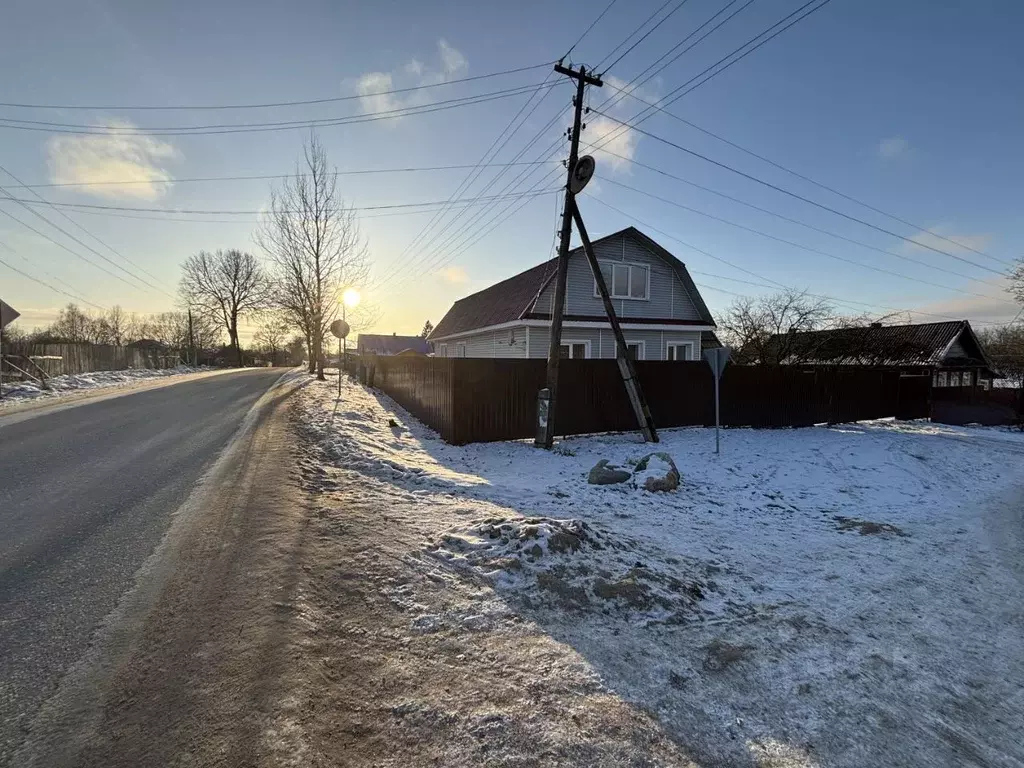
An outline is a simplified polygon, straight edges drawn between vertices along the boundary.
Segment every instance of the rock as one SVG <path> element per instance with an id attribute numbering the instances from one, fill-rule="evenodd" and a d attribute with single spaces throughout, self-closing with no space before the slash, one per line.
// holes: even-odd
<path id="1" fill-rule="evenodd" d="M 612 464 L 606 459 L 602 459 L 591 469 L 588 475 L 588 483 L 600 485 L 621 483 L 630 479 L 631 473 L 627 470 L 619 466 Z"/>
<path id="2" fill-rule="evenodd" d="M 655 452 L 644 457 L 636 464 L 636 472 L 633 478 L 636 485 L 650 491 L 669 491 L 677 488 L 681 479 L 680 474 L 670 455 L 664 452 Z"/>

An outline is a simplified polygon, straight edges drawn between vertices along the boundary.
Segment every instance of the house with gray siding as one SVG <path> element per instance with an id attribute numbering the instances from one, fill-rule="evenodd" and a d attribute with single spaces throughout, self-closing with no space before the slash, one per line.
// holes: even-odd
<path id="1" fill-rule="evenodd" d="M 639 360 L 699 360 L 702 348 L 719 345 L 714 333 L 715 323 L 683 263 L 634 226 L 592 242 L 631 354 Z M 429 336 L 437 357 L 546 358 L 548 351 L 557 259 L 553 259 L 457 301 Z M 562 339 L 562 355 L 571 358 L 615 358 L 615 341 L 589 263 L 581 247 L 569 253 Z"/>

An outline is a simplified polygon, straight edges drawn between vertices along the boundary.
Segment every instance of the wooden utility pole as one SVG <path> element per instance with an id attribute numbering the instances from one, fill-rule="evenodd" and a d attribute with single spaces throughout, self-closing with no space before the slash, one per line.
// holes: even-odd
<path id="1" fill-rule="evenodd" d="M 188 308 L 188 324 L 189 348 L 191 360 L 191 365 L 196 366 L 197 364 L 197 356 L 194 342 L 193 325 L 193 319 L 191 307 L 190 305 Z"/>
<path id="2" fill-rule="evenodd" d="M 567 168 L 567 177 L 561 227 L 554 298 L 551 310 L 551 321 L 546 380 L 547 398 L 545 413 L 540 414 L 535 443 L 538 447 L 551 448 L 554 437 L 554 422 L 557 404 L 561 335 L 565 298 L 569 248 L 571 236 L 574 196 L 570 186 L 577 161 L 582 122 L 584 91 L 587 84 L 601 87 L 603 83 L 600 78 L 588 74 L 582 64 L 578 71 L 565 67 L 560 62 L 553 67 L 555 71 L 576 80 L 577 86 L 574 102 L 574 122 L 570 132 L 571 147 Z"/>
<path id="3" fill-rule="evenodd" d="M 626 391 L 641 431 L 647 442 L 659 442 L 653 419 L 638 381 L 634 363 L 628 352 L 624 336 L 613 305 L 605 280 L 581 215 L 573 197 L 572 212 L 583 247 L 591 268 L 616 340 L 617 361 Z"/>

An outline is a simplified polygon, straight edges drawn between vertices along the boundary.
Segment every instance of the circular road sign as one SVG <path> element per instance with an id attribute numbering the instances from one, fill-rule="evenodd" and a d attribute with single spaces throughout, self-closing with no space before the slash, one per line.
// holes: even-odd
<path id="1" fill-rule="evenodd" d="M 331 333 L 336 337 L 340 339 L 345 339 L 350 331 L 350 326 L 345 320 L 339 319 L 332 322 L 330 327 Z"/>
<path id="2" fill-rule="evenodd" d="M 570 190 L 573 194 L 577 194 L 583 190 L 592 177 L 595 171 L 596 163 L 593 157 L 589 155 L 585 155 L 578 159 L 573 169 L 570 180 Z"/>

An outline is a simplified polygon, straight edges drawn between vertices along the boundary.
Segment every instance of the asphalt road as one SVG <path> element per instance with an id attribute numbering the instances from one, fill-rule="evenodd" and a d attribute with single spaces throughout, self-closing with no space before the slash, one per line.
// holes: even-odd
<path id="1" fill-rule="evenodd" d="M 98 626 L 133 583 L 133 577 L 167 529 L 176 510 L 240 424 L 247 411 L 281 374 L 280 370 L 251 370 L 219 375 L 89 403 L 0 427 L 0 765 L 6 765 L 41 704 L 55 691 L 65 673 L 83 657 Z"/>

